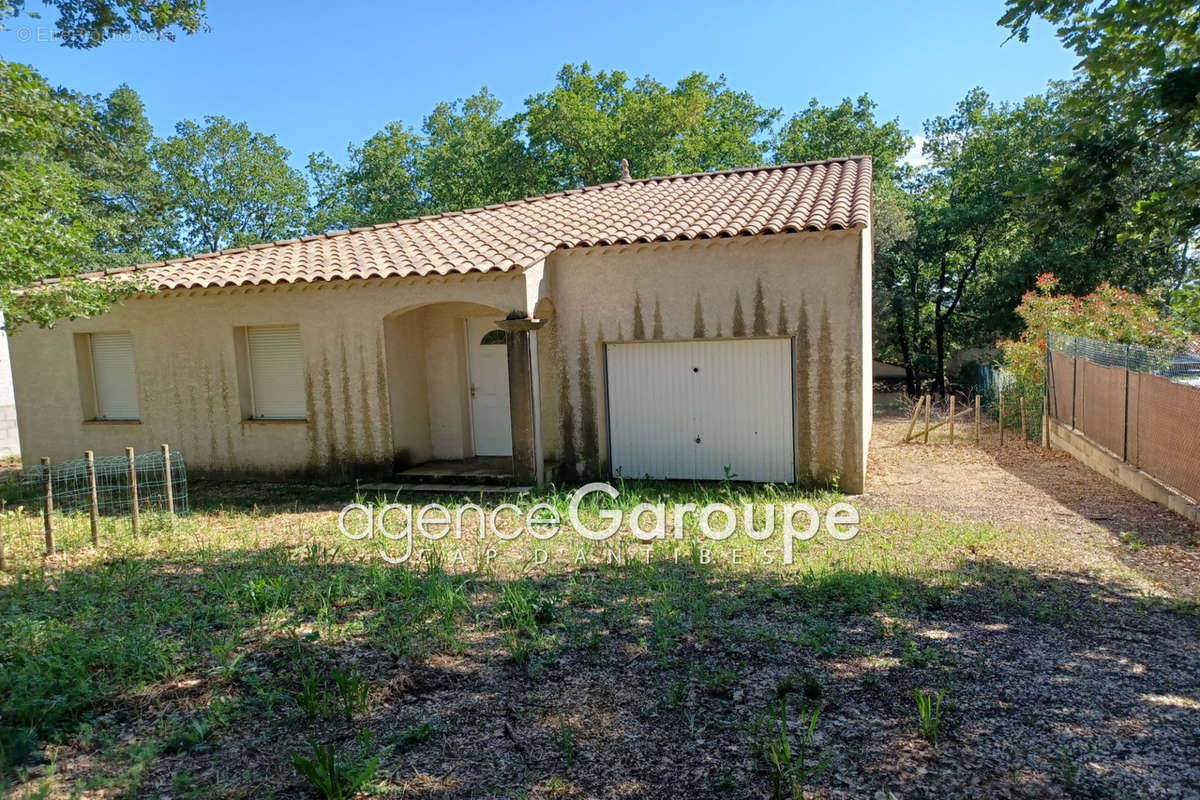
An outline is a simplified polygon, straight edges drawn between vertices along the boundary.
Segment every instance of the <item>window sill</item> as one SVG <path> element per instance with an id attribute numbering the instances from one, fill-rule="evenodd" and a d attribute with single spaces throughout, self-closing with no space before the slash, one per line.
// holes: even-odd
<path id="1" fill-rule="evenodd" d="M 88 425 L 109 426 L 114 425 L 118 426 L 125 425 L 138 425 L 142 424 L 141 420 L 96 419 L 87 419 L 81 424 Z"/>
<path id="2" fill-rule="evenodd" d="M 242 419 L 242 424 L 287 425 L 308 425 L 308 418 L 296 419 L 277 419 L 255 418 Z"/>

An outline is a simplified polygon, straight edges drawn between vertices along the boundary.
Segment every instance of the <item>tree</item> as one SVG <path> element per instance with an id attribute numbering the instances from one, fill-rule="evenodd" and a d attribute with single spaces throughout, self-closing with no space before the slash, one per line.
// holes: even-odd
<path id="1" fill-rule="evenodd" d="M 775 163 L 803 162 L 850 155 L 871 155 L 873 162 L 873 226 L 875 261 L 874 298 L 879 321 L 876 327 L 876 352 L 878 357 L 898 360 L 907 367 L 909 389 L 916 393 L 914 345 L 908 319 L 907 297 L 898 289 L 903 266 L 898 246 L 913 234 L 911 197 L 903 191 L 902 184 L 912 171 L 901 161 L 912 146 L 912 139 L 896 120 L 879 123 L 875 117 L 876 104 L 865 94 L 854 100 L 845 97 L 837 106 L 822 106 L 814 97 L 805 109 L 793 115 L 773 138 L 772 145 Z"/>
<path id="2" fill-rule="evenodd" d="M 1022 41 L 1028 40 L 1030 23 L 1036 15 L 1056 26 L 1059 39 L 1082 58 L 1077 67 L 1079 90 L 1071 93 L 1067 112 L 1074 122 L 1067 133 L 1074 142 L 1094 142 L 1120 164 L 1127 161 L 1127 151 L 1172 150 L 1178 155 L 1193 154 L 1200 149 L 1200 8 L 1191 0 L 1130 0 L 1123 2 L 1084 0 L 1007 0 L 1007 11 L 998 22 Z M 1193 231 L 1200 226 L 1200 175 L 1192 159 L 1192 169 L 1172 171 L 1136 199 L 1136 212 L 1142 219 L 1137 231 L 1128 233 L 1148 240 L 1175 241 L 1180 225 Z M 1095 175 L 1083 174 L 1074 186 L 1077 190 L 1095 186 Z M 1127 174 L 1127 169 L 1118 169 L 1116 176 Z"/>
<path id="3" fill-rule="evenodd" d="M 1044 375 L 1048 334 L 1057 333 L 1090 338 L 1102 341 L 1172 350 L 1182 345 L 1186 337 L 1182 329 L 1172 320 L 1160 315 L 1155 303 L 1140 295 L 1117 288 L 1103 281 L 1094 292 L 1082 297 L 1055 293 L 1059 286 L 1058 278 L 1049 272 L 1038 277 L 1036 288 L 1026 293 L 1016 310 L 1025 325 L 1019 339 L 1000 342 L 1008 370 L 1025 385 L 1041 385 Z"/>
<path id="4" fill-rule="evenodd" d="M 855 155 L 872 155 L 875 175 L 894 183 L 901 182 L 908 171 L 901 161 L 913 145 L 912 139 L 895 118 L 881 124 L 875 120 L 876 103 L 865 93 L 853 101 L 845 97 L 837 106 L 822 106 L 815 97 L 804 110 L 794 115 L 786 122 L 773 141 L 776 163 L 800 162 Z"/>
<path id="5" fill-rule="evenodd" d="M 519 118 L 500 116 L 501 103 L 484 88 L 477 95 L 451 103 L 440 103 L 425 120 L 422 129 L 424 134 L 419 166 L 428 212 L 476 207 L 550 191 L 554 188 L 522 140 Z"/>
<path id="6" fill-rule="evenodd" d="M 556 88 L 527 98 L 521 121 L 533 154 L 559 189 L 613 181 L 620 177 L 620 161 L 627 158 L 632 174 L 638 177 L 702 171 L 761 163 L 767 150 L 763 137 L 775 120 L 779 112 L 757 106 L 749 94 L 728 90 L 723 78 L 711 79 L 700 73 L 690 74 L 671 88 L 647 76 L 632 81 L 624 71 L 594 72 L 586 62 L 582 66 L 566 65 L 559 71 Z"/>
<path id="7" fill-rule="evenodd" d="M 95 282 L 70 277 L 91 259 L 95 228 L 84 203 L 85 183 L 69 163 L 70 146 L 68 132 L 89 124 L 88 110 L 63 93 L 54 91 L 31 67 L 0 61 L 0 164 L 0 311 L 4 312 L 6 328 L 11 332 L 30 322 L 47 327 L 60 317 L 84 316 L 104 310 L 109 303 L 129 293 L 133 288 L 130 282 Z M 45 278 L 57 279 L 53 283 L 34 288 L 33 281 Z"/>
<path id="8" fill-rule="evenodd" d="M 176 219 L 174 248 L 183 253 L 210 251 L 289 237 L 303 231 L 307 217 L 307 187 L 302 175 L 288 165 L 289 151 L 278 144 L 274 136 L 253 132 L 245 124 L 218 117 L 206 117 L 203 125 L 193 121 L 178 122 L 174 136 L 153 145 L 153 160 L 162 177 Z"/>
<path id="9" fill-rule="evenodd" d="M 78 126 L 67 134 L 72 142 L 70 162 L 84 182 L 84 213 L 94 230 L 92 268 L 122 266 L 149 261 L 165 254 L 164 237 L 169 235 L 169 201 L 158 173 L 154 170 L 151 153 L 153 132 L 138 94 L 124 84 L 103 100 L 92 97 L 79 97 L 78 101 L 89 112 L 89 124 Z"/>
<path id="10" fill-rule="evenodd" d="M 88 49 L 97 47 L 110 38 L 137 32 L 174 38 L 174 27 L 191 34 L 205 27 L 205 0 L 44 0 L 46 5 L 58 10 L 57 35 L 66 47 Z M 38 17 L 37 12 L 25 12 L 26 0 L 0 0 L 0 20 L 26 13 L 31 17 Z"/>
<path id="11" fill-rule="evenodd" d="M 922 359 L 933 374 L 935 391 L 945 393 L 947 386 L 945 367 L 953 347 L 995 340 L 996 315 L 1011 311 L 1015 301 L 1006 305 L 1001 290 L 1022 253 L 1028 249 L 1028 230 L 1019 212 L 1029 178 L 1038 174 L 1046 155 L 1043 143 L 1044 102 L 1034 97 L 1021 106 L 995 105 L 981 89 L 974 89 L 956 106 L 955 113 L 926 122 L 924 151 L 929 166 L 909 184 L 914 210 L 914 234 L 895 257 L 898 263 L 896 292 L 901 295 L 907 321 L 911 358 Z M 917 363 L 909 361 L 910 387 Z"/>
<path id="12" fill-rule="evenodd" d="M 393 122 L 359 146 L 349 148 L 350 165 L 343 175 L 344 187 L 342 192 L 350 212 L 351 225 L 366 225 L 383 223 L 411 217 L 424 213 L 426 199 L 419 172 L 423 143 L 417 134 L 399 122 Z"/>

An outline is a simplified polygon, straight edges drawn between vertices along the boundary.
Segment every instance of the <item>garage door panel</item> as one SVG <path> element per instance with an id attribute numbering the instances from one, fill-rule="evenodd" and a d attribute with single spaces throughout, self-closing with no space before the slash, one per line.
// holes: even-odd
<path id="1" fill-rule="evenodd" d="M 614 473 L 629 477 L 722 479 L 727 465 L 740 480 L 787 482 L 794 479 L 792 352 L 789 338 L 712 341 L 612 343 L 606 347 L 611 460 Z"/>

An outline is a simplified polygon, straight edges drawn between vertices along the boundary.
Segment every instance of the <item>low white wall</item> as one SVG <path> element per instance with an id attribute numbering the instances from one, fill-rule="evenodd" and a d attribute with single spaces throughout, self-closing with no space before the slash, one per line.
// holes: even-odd
<path id="1" fill-rule="evenodd" d="M 1200 523 L 1200 505 L 1181 493 L 1150 475 L 1125 462 L 1084 435 L 1059 422 L 1051 420 L 1049 426 L 1050 446 L 1068 453 L 1085 465 L 1099 473 L 1145 497 L 1194 522 Z"/>

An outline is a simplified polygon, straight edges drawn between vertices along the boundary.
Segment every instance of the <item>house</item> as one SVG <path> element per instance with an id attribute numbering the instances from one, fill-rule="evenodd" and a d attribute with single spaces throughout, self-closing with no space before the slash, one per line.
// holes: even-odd
<path id="1" fill-rule="evenodd" d="M 425 464 L 491 464 L 521 483 L 606 475 L 786 482 L 837 481 L 849 492 L 863 489 L 871 404 L 871 161 L 865 156 L 818 162 L 622 181 L 490 206 L 139 266 L 159 291 L 134 296 L 101 316 L 61 323 L 52 329 L 24 329 L 11 340 L 20 432 L 26 455 L 57 460 L 171 443 L 198 472 L 266 476 L 390 474 Z"/>

